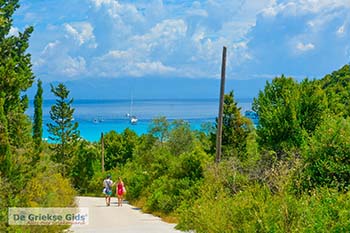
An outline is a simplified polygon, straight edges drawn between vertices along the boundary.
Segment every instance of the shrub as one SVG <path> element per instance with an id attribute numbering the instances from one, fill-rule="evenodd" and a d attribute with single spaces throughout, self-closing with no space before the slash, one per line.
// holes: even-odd
<path id="1" fill-rule="evenodd" d="M 303 189 L 310 189 L 321 186 L 336 188 L 340 190 L 347 190 L 350 183 L 350 118 L 345 119 L 340 118 L 329 117 L 324 122 L 316 131 L 314 135 L 310 140 L 305 155 L 305 168 L 303 171 L 301 184 Z"/>
<path id="2" fill-rule="evenodd" d="M 202 190 L 201 197 L 195 201 L 191 208 L 185 209 L 180 213 L 180 222 L 176 227 L 182 230 L 194 230 L 198 233 L 204 232 L 208 233 L 215 232 L 349 232 L 350 228 L 350 218 L 349 207 L 350 203 L 349 192 L 344 194 L 332 189 L 324 188 L 318 189 L 310 193 L 305 193 L 298 197 L 285 191 L 273 194 L 267 186 L 258 184 L 251 184 L 243 190 L 232 196 L 230 195 L 217 185 Z"/>

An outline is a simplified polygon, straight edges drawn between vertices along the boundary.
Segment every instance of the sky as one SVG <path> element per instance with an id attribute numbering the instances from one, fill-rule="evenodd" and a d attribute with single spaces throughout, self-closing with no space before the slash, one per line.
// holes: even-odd
<path id="1" fill-rule="evenodd" d="M 320 78 L 350 62 L 350 0 L 296 0 L 292 1 L 274 0 L 200 0 L 196 1 L 172 0 L 20 0 L 21 7 L 16 11 L 11 34 L 16 34 L 28 26 L 34 26 L 34 31 L 31 37 L 29 51 L 32 55 L 33 69 L 35 76 L 46 82 L 97 79 L 101 80 L 122 78 L 139 79 L 148 77 L 157 78 L 187 78 L 192 79 L 201 78 L 216 79 L 220 78 L 221 60 L 223 46 L 228 47 L 226 78 L 240 80 L 266 78 L 271 78 L 283 74 L 297 78 Z"/>

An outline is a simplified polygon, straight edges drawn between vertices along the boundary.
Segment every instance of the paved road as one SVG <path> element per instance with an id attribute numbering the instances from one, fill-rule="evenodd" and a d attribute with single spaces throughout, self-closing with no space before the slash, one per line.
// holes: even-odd
<path id="1" fill-rule="evenodd" d="M 140 233 L 179 233 L 180 231 L 174 229 L 175 224 L 171 224 L 161 221 L 161 219 L 152 215 L 143 213 L 138 209 L 128 204 L 124 203 L 122 207 L 117 207 L 116 198 L 112 198 L 111 205 L 112 206 L 106 207 L 104 198 L 86 197 L 77 197 L 77 202 L 79 207 L 89 207 L 89 224 L 85 225 L 74 225 L 69 229 L 74 232 L 93 233 Z"/>

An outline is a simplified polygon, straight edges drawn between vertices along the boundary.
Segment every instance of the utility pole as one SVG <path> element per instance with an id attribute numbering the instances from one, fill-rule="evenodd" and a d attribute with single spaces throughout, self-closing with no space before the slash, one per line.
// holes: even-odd
<path id="1" fill-rule="evenodd" d="M 216 163 L 219 163 L 221 159 L 221 155 L 222 135 L 222 131 L 223 111 L 224 97 L 225 87 L 225 83 L 226 63 L 226 56 L 227 50 L 225 46 L 223 47 L 222 60 L 221 76 L 220 95 L 219 105 L 218 122 L 217 130 L 216 145 Z"/>
<path id="2" fill-rule="evenodd" d="M 104 167 L 104 136 L 102 132 L 101 135 L 101 158 L 102 156 L 101 161 L 102 168 L 102 172 L 103 174 L 105 170 Z"/>

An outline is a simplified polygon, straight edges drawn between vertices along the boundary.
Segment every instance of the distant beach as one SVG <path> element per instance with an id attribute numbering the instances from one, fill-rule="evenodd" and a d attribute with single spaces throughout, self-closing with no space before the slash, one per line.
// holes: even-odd
<path id="1" fill-rule="evenodd" d="M 139 135 L 147 133 L 152 120 L 158 117 L 164 116 L 170 121 L 177 119 L 182 119 L 188 121 L 193 129 L 200 130 L 203 123 L 207 122 L 214 123 L 218 112 L 218 100 L 214 99 L 209 99 L 161 100 L 158 99 L 154 100 L 133 100 L 133 104 L 128 100 L 74 100 L 73 106 L 75 110 L 73 119 L 79 123 L 79 129 L 82 137 L 89 141 L 98 141 L 102 133 L 106 133 L 112 130 L 121 133 L 128 127 Z M 55 104 L 55 100 L 45 100 L 43 106 L 43 137 L 48 138 L 48 134 L 46 124 L 51 121 L 49 113 L 51 106 Z M 252 100 L 248 99 L 238 99 L 237 102 L 243 113 L 247 110 L 251 109 Z M 133 114 L 139 119 L 136 125 L 131 125 L 126 114 Z M 27 111 L 28 115 L 33 118 L 33 101 L 30 101 L 30 105 Z"/>

